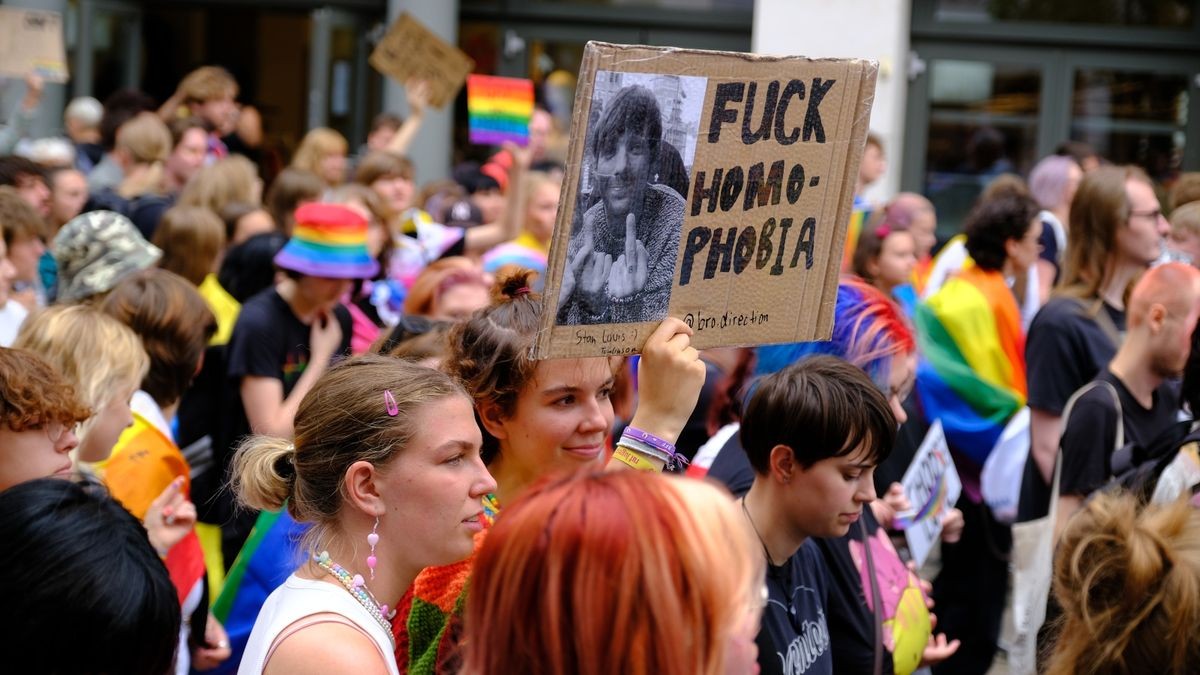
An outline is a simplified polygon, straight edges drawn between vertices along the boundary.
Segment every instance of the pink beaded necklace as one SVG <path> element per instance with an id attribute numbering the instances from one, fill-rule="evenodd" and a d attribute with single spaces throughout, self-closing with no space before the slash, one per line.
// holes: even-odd
<path id="1" fill-rule="evenodd" d="M 355 599 L 380 625 L 394 647 L 395 643 L 390 620 L 395 614 L 395 610 L 389 611 L 388 605 L 379 603 L 367 587 L 361 575 L 352 575 L 342 567 L 331 560 L 328 551 L 324 551 L 312 558 L 317 565 L 337 579 Z"/>

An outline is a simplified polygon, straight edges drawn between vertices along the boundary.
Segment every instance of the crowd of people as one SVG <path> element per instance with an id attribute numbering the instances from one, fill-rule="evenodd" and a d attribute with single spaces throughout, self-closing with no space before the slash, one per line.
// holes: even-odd
<path id="1" fill-rule="evenodd" d="M 311 129 L 280 172 L 261 163 L 262 120 L 225 69 L 208 65 L 189 74 L 161 106 L 138 90 L 72 100 L 64 112 L 65 138 L 26 138 L 41 103 L 37 77 L 0 137 L 0 522 L 9 609 L 0 641 L 28 673 L 585 673 L 987 673 L 1003 648 L 1002 624 L 1024 524 L 1050 520 L 1042 620 L 1030 625 L 1039 672 L 1188 673 L 1200 662 L 1200 502 L 1200 438 L 1192 418 L 1200 398 L 1200 174 L 1183 174 L 1165 194 L 1138 168 L 1109 164 L 1078 142 L 1039 162 L 1027 178 L 1002 174 L 982 193 L 959 233 L 939 238 L 935 205 L 915 192 L 872 205 L 861 194 L 886 168 L 883 144 L 871 136 L 862 160 L 829 341 L 697 351 L 682 320 L 664 319 L 636 358 L 531 359 L 543 318 L 542 294 L 564 173 L 550 113 L 534 110 L 527 147 L 509 146 L 420 187 L 405 149 L 420 130 L 428 89 L 421 81 L 406 87 L 411 116 L 379 115 L 360 151 L 332 128 Z M 935 565 L 913 565 L 903 530 L 928 504 L 912 503 L 900 483 L 934 423 L 940 423 L 963 489 L 956 507 L 943 510 Z M 593 139 L 597 201 L 588 213 L 641 213 L 640 199 L 684 204 L 688 185 L 657 183 L 656 153 L 634 153 L 618 137 Z M 599 246 L 590 229 L 573 238 L 562 291 L 602 303 L 646 291 L 654 273 L 632 274 L 601 249 L 647 252 L 632 224 L 624 243 Z M 629 129 L 628 106 L 613 106 L 596 128 Z M 628 195 L 603 183 L 637 179 L 652 187 Z"/>

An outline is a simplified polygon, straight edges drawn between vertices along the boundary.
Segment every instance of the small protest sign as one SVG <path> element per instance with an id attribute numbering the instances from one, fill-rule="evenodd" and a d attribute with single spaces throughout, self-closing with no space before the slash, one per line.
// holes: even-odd
<path id="1" fill-rule="evenodd" d="M 529 124 L 534 105 L 533 81 L 527 79 L 499 77 L 482 75 L 470 75 L 467 80 L 469 125 L 469 139 L 472 144 L 499 145 L 505 142 L 512 142 L 524 147 L 529 142 Z"/>
<path id="2" fill-rule="evenodd" d="M 912 510 L 896 514 L 894 526 L 904 531 L 911 556 L 918 566 L 923 565 L 931 549 L 940 536 L 945 515 L 953 507 L 961 493 L 961 483 L 954 465 L 940 420 L 931 426 L 901 481 Z"/>
<path id="3" fill-rule="evenodd" d="M 828 339 L 831 330 L 841 256 L 873 98 L 877 65 L 867 60 L 768 56 L 589 42 L 585 49 L 573 115 L 567 169 L 545 283 L 545 309 L 534 353 L 536 358 L 624 355 L 639 352 L 648 334 L 668 315 L 680 318 L 693 328 L 692 345 L 698 348 Z"/>
<path id="4" fill-rule="evenodd" d="M 23 77 L 32 73 L 42 77 L 46 82 L 65 83 L 69 78 L 64 44 L 62 16 L 59 12 L 0 7 L 0 76 Z"/>
<path id="5" fill-rule="evenodd" d="M 429 103 L 440 109 L 453 100 L 474 67 L 474 62 L 462 51 L 444 41 L 406 12 L 401 14 L 390 27 L 371 55 L 369 61 L 377 71 L 404 85 L 415 78 L 429 83 Z"/>

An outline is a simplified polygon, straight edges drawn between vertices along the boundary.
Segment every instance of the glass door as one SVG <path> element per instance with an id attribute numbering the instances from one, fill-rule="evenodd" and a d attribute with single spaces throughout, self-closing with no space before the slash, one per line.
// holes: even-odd
<path id="1" fill-rule="evenodd" d="M 367 111 L 378 105 L 378 85 L 377 76 L 367 63 L 373 43 L 365 37 L 379 19 L 336 8 L 324 7 L 313 11 L 311 50 L 309 54 L 309 87 L 307 125 L 309 129 L 321 126 L 333 128 L 343 134 L 351 144 L 351 149 L 365 141 L 368 123 Z"/>
<path id="2" fill-rule="evenodd" d="M 1200 59 L 1157 57 L 1140 59 L 1095 52 L 1071 54 L 1066 63 L 1070 87 L 1068 135 L 1070 139 L 1087 142 L 1103 157 L 1117 164 L 1135 164 L 1145 169 L 1160 190 L 1165 191 L 1186 167 L 1196 170 L 1200 161 L 1200 117 L 1195 108 L 1198 86 L 1196 73 L 1200 73 Z"/>
<path id="3" fill-rule="evenodd" d="M 960 230 L 961 223 L 984 187 L 996 177 L 1005 173 L 1027 174 L 1037 160 L 1046 130 L 1044 98 L 1048 88 L 1045 65 L 1025 52 L 948 48 L 929 48 L 918 52 L 927 70 L 910 86 L 909 125 L 903 162 L 907 189 L 924 193 L 938 209 L 939 237 L 945 238 Z"/>
<path id="4" fill-rule="evenodd" d="M 1086 141 L 1104 158 L 1118 164 L 1135 164 L 1145 169 L 1163 193 L 1182 171 L 1200 169 L 1200 72 L 1200 56 L 1138 53 L 1064 47 L 968 46 L 937 41 L 915 42 L 908 101 L 902 177 L 903 189 L 925 193 L 938 209 L 940 238 L 960 232 L 963 219 L 986 184 L 1001 173 L 1011 172 L 1026 178 L 1036 161 L 1054 152 L 1066 140 Z"/>
<path id="5" fill-rule="evenodd" d="M 73 0 L 67 4 L 66 21 L 66 46 L 72 71 L 71 86 L 73 96 L 91 95 L 103 98 L 117 89 L 140 86 L 143 62 L 142 41 L 142 10 L 140 4 L 125 0 Z"/>

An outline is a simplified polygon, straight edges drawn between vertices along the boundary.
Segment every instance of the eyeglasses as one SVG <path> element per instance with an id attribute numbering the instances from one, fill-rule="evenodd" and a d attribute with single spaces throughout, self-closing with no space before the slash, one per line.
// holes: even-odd
<path id="1" fill-rule="evenodd" d="M 46 424 L 44 428 L 51 442 L 52 443 L 57 445 L 63 438 L 69 429 L 69 428 L 60 421 L 53 421 Z"/>
<path id="2" fill-rule="evenodd" d="M 1156 221 L 1165 217 L 1161 209 L 1156 209 L 1151 211 L 1131 211 L 1130 216 L 1148 217 Z"/>

